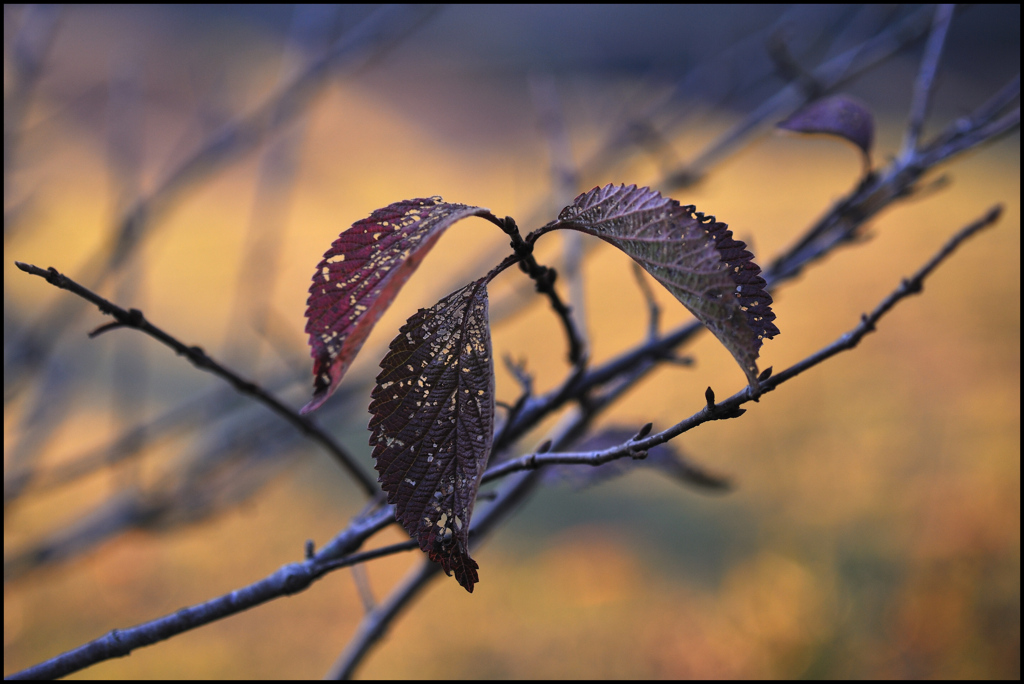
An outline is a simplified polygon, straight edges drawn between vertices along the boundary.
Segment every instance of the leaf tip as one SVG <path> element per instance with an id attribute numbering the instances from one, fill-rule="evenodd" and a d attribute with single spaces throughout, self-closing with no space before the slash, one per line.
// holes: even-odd
<path id="1" fill-rule="evenodd" d="M 315 396 L 305 405 L 299 409 L 299 414 L 304 416 L 311 413 L 321 406 L 326 400 L 327 396 Z"/>
<path id="2" fill-rule="evenodd" d="M 433 552 L 428 554 L 431 560 L 440 564 L 447 576 L 454 576 L 457 582 L 470 593 L 473 592 L 475 584 L 479 582 L 478 570 L 479 566 L 475 560 L 470 557 L 468 553 L 462 550 L 460 544 L 456 544 L 439 552 Z"/>

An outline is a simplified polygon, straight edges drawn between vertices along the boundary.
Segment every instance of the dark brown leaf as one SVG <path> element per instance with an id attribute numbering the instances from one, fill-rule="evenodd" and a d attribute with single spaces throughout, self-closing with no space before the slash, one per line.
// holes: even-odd
<path id="1" fill-rule="evenodd" d="M 306 329 L 314 363 L 314 396 L 300 413 L 308 413 L 321 406 L 333 392 L 379 318 L 444 230 L 459 220 L 471 216 L 492 216 L 488 210 L 459 204 L 444 203 L 439 196 L 398 202 L 378 210 L 340 235 L 317 266 L 309 292 Z"/>
<path id="2" fill-rule="evenodd" d="M 421 309 L 402 327 L 383 360 L 370 406 L 373 454 L 380 481 L 396 511 L 396 517 L 427 554 L 471 593 L 477 578 L 478 565 L 468 554 L 468 535 L 472 511 L 493 438 L 494 400 L 494 375 L 488 319 L 486 277 L 448 295 L 430 309 Z"/>
<path id="3" fill-rule="evenodd" d="M 765 282 L 744 243 L 734 239 L 725 224 L 648 188 L 609 185 L 583 194 L 561 212 L 557 220 L 543 229 L 569 228 L 595 235 L 623 250 L 664 286 L 720 340 L 739 363 L 752 387 L 758 387 L 756 362 L 763 339 L 779 334 L 771 308 L 772 298 L 764 289 Z"/>
<path id="4" fill-rule="evenodd" d="M 874 127 L 873 116 L 866 105 L 852 97 L 840 94 L 819 99 L 800 109 L 784 121 L 778 124 L 778 128 L 803 133 L 819 133 L 837 136 L 851 142 L 862 150 L 864 155 L 869 155 L 873 143 Z"/>

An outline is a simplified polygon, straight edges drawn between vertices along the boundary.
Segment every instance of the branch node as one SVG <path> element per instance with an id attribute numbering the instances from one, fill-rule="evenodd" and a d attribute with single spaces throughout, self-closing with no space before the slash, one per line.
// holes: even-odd
<path id="1" fill-rule="evenodd" d="M 713 414 L 715 411 L 715 396 L 714 392 L 710 386 L 709 386 L 705 392 L 705 396 L 708 410 Z"/>
<path id="2" fill-rule="evenodd" d="M 902 286 L 908 294 L 915 294 L 920 293 L 923 289 L 923 285 L 920 280 L 904 278 L 902 281 Z"/>

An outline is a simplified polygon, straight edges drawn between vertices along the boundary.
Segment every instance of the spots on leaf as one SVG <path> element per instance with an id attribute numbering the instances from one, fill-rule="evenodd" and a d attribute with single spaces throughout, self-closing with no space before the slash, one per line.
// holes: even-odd
<path id="1" fill-rule="evenodd" d="M 397 519 L 427 554 L 469 591 L 478 579 L 478 566 L 468 554 L 469 524 L 483 470 L 490 453 L 494 418 L 494 385 L 485 278 L 443 297 L 438 303 L 413 315 L 397 334 L 383 360 L 371 401 L 370 440 L 379 481 L 395 508 Z"/>

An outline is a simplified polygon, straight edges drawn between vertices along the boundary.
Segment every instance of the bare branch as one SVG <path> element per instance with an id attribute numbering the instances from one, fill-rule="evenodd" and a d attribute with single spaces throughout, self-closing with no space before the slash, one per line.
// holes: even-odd
<path id="1" fill-rule="evenodd" d="M 227 381 L 241 393 L 254 398 L 288 421 L 306 435 L 326 448 L 372 498 L 380 489 L 355 463 L 354 459 L 331 437 L 307 417 L 290 408 L 257 384 L 243 378 L 210 357 L 199 346 L 188 346 L 146 320 L 142 312 L 137 309 L 125 310 L 80 285 L 51 267 L 47 270 L 20 262 L 15 262 L 20 270 L 43 278 L 56 287 L 67 290 L 96 305 L 101 312 L 115 318 L 115 322 L 102 326 L 91 333 L 91 337 L 118 327 L 134 328 L 156 339 L 188 359 L 195 367 L 211 372 Z"/>
<path id="2" fill-rule="evenodd" d="M 908 124 L 900 154 L 900 158 L 909 158 L 917 149 L 922 127 L 928 111 L 940 59 L 954 11 L 955 4 L 941 4 L 936 9 L 931 30 L 915 83 Z"/>
<path id="3" fill-rule="evenodd" d="M 135 649 L 154 644 L 190 630 L 239 613 L 271 600 L 302 592 L 329 572 L 387 555 L 418 548 L 415 541 L 407 541 L 337 559 L 325 561 L 318 557 L 285 565 L 269 576 L 252 584 L 198 605 L 182 609 L 155 620 L 122 630 L 113 630 L 104 636 L 39 664 L 7 676 L 11 679 L 53 679 L 62 677 L 103 661 L 128 655 Z"/>

